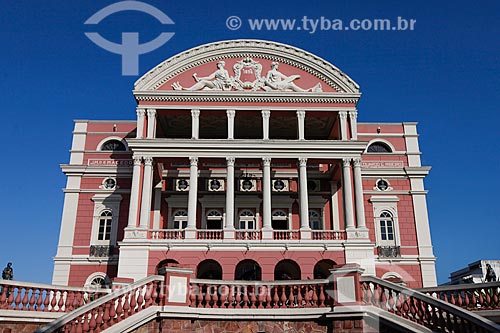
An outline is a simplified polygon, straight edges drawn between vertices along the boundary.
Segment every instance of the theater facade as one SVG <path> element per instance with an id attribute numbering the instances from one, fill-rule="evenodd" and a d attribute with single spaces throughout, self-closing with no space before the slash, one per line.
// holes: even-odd
<path id="1" fill-rule="evenodd" d="M 364 274 L 404 283 L 413 288 L 436 285 L 435 264 L 430 233 L 424 181 L 431 167 L 422 166 L 416 123 L 363 123 L 363 111 L 356 108 L 361 95 L 358 84 L 331 63 L 299 48 L 274 42 L 255 40 L 231 40 L 202 45 L 173 56 L 149 71 L 135 83 L 133 93 L 137 103 L 133 120 L 76 120 L 69 163 L 61 165 L 67 179 L 59 242 L 54 267 L 53 284 L 77 286 L 135 281 L 158 272 L 164 265 L 192 268 L 197 278 L 233 280 L 300 280 L 326 278 L 334 264 L 358 263 L 364 270 Z"/>

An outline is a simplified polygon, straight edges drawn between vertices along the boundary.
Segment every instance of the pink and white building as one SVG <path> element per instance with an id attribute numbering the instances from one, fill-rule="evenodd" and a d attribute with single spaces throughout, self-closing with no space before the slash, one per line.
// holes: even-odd
<path id="1" fill-rule="evenodd" d="M 61 165 L 67 179 L 60 235 L 53 276 L 53 284 L 74 286 L 137 280 L 157 273 L 162 266 L 176 265 L 192 268 L 198 278 L 233 280 L 276 280 L 326 277 L 334 264 L 359 263 L 366 274 L 394 280 L 404 280 L 410 288 L 436 285 L 435 264 L 429 227 L 424 180 L 430 168 L 421 164 L 416 123 L 361 123 L 362 111 L 357 109 L 360 87 L 347 75 L 327 61 L 300 49 L 275 42 L 252 40 L 233 40 L 203 45 L 171 57 L 148 72 L 136 82 L 133 93 L 137 102 L 136 120 L 76 121 L 69 164 Z"/>

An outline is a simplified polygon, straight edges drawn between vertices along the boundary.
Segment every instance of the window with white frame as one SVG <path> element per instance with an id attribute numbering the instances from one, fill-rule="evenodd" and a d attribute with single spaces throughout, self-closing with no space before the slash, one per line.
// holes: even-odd
<path id="1" fill-rule="evenodd" d="M 377 195 L 371 197 L 369 201 L 372 203 L 373 207 L 374 221 L 377 245 L 384 247 L 390 246 L 391 247 L 400 245 L 399 229 L 398 224 L 398 207 L 399 198 L 396 196 L 385 196 Z"/>
<path id="2" fill-rule="evenodd" d="M 255 216 L 253 212 L 249 210 L 242 210 L 239 215 L 239 229 L 246 230 L 254 230 L 256 227 L 256 221 Z"/>
<path id="3" fill-rule="evenodd" d="M 100 241 L 109 241 L 111 238 L 112 227 L 113 219 L 112 212 L 108 210 L 101 213 L 99 220 L 98 237 L 96 238 Z"/>
<path id="4" fill-rule="evenodd" d="M 173 217 L 173 229 L 185 229 L 187 226 L 188 214 L 186 210 L 178 210 L 174 212 Z"/>
<path id="5" fill-rule="evenodd" d="M 318 211 L 314 210 L 309 210 L 309 224 L 311 229 L 316 230 L 321 230 L 322 228 L 322 222 L 321 215 Z"/>
<path id="6" fill-rule="evenodd" d="M 272 228 L 275 230 L 287 230 L 289 229 L 288 224 L 288 215 L 282 210 L 274 210 L 272 214 Z"/>
<path id="7" fill-rule="evenodd" d="M 395 245 L 394 222 L 392 214 L 387 211 L 383 211 L 378 218 L 378 222 L 380 233 L 380 238 L 381 244 L 386 245 Z"/>
<path id="8" fill-rule="evenodd" d="M 217 230 L 222 229 L 222 215 L 221 211 L 213 209 L 207 212 L 206 219 L 206 228 L 212 230 Z"/>
<path id="9" fill-rule="evenodd" d="M 116 240 L 120 207 L 120 203 L 122 199 L 121 195 L 115 193 L 109 194 L 100 193 L 92 196 L 92 201 L 94 201 L 94 211 L 92 229 L 91 240 L 90 245 L 105 246 L 112 246 L 116 245 Z"/>

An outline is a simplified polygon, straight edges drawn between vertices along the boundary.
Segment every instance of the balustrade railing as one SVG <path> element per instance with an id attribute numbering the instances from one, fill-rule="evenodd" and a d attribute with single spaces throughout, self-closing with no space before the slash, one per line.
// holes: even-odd
<path id="1" fill-rule="evenodd" d="M 333 306 L 333 296 L 332 286 L 328 280 L 262 281 L 223 281 L 211 280 L 191 279 L 189 298 L 189 306 L 199 308 L 230 308 L 243 309 L 252 308 L 266 309 L 289 308 L 321 308 Z"/>
<path id="2" fill-rule="evenodd" d="M 435 331 L 444 332 L 499 332 L 500 327 L 492 322 L 471 312 L 464 311 L 459 307 L 410 289 L 373 277 L 366 276 L 361 278 L 362 300 L 364 304 L 371 305 L 422 325 Z"/>
<path id="3" fill-rule="evenodd" d="M 257 230 L 236 230 L 235 235 L 236 240 L 260 240 L 261 238 L 261 231 Z"/>
<path id="4" fill-rule="evenodd" d="M 219 240 L 223 239 L 223 231 L 221 230 L 198 230 L 197 233 L 197 237 L 198 239 L 209 240 Z"/>
<path id="5" fill-rule="evenodd" d="M 489 282 L 491 283 L 471 284 L 453 285 L 425 288 L 419 289 L 419 291 L 427 295 L 471 311 L 492 310 L 500 310 L 500 282 Z"/>
<path id="6" fill-rule="evenodd" d="M 72 312 L 65 315 L 60 318 L 36 331 L 35 333 L 62 332 L 100 332 L 151 306 L 156 306 L 163 305 L 164 293 L 162 282 L 164 278 L 161 276 L 151 276 L 118 290 Z"/>
<path id="7" fill-rule="evenodd" d="M 345 231 L 329 230 L 313 230 L 312 233 L 312 239 L 315 240 L 345 240 L 346 236 Z"/>
<path id="8" fill-rule="evenodd" d="M 298 230 L 275 230 L 273 231 L 274 239 L 277 240 L 299 240 L 300 238 L 300 231 Z"/>
<path id="9" fill-rule="evenodd" d="M 109 293 L 111 290 L 96 288 L 83 288 L 63 287 L 51 285 L 39 284 L 5 280 L 0 280 L 0 310 L 15 310 L 30 311 L 53 312 L 69 312 Z"/>
<path id="10" fill-rule="evenodd" d="M 159 240 L 168 239 L 172 240 L 179 239 L 184 239 L 184 234 L 185 234 L 184 230 L 172 229 L 151 229 L 153 230 L 149 230 L 149 238 L 152 239 L 161 239 Z"/>

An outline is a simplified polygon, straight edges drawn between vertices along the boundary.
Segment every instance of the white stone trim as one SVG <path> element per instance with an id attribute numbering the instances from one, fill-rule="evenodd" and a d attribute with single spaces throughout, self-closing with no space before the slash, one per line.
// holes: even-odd
<path id="1" fill-rule="evenodd" d="M 388 246 L 386 245 L 400 246 L 401 243 L 400 236 L 398 218 L 398 206 L 399 198 L 396 196 L 373 196 L 368 200 L 372 203 L 373 209 L 375 230 L 376 240 L 376 244 L 380 246 Z M 385 241 L 381 239 L 381 232 L 379 222 L 380 214 L 385 211 L 389 212 L 392 216 L 393 226 L 394 240 L 392 241 L 385 240 Z"/>
<path id="2" fill-rule="evenodd" d="M 120 207 L 120 203 L 122 199 L 122 196 L 118 194 L 97 194 L 92 197 L 92 201 L 94 202 L 94 207 L 90 245 L 116 245 Z M 111 211 L 112 217 L 112 226 L 111 231 L 110 240 L 98 240 L 99 225 L 100 221 L 100 217 L 103 212 L 108 210 Z"/>
<path id="3" fill-rule="evenodd" d="M 392 143 L 385 139 L 381 138 L 376 138 L 371 140 L 370 140 L 367 145 L 364 152 L 366 154 L 380 154 L 393 155 L 394 153 L 398 153 L 403 154 L 406 152 L 397 152 L 397 151 L 393 145 Z M 369 152 L 367 151 L 369 146 L 376 142 L 380 142 L 386 144 L 391 150 L 391 152 L 389 153 L 383 153 Z"/>
<path id="4" fill-rule="evenodd" d="M 75 125 L 73 134 L 73 138 L 70 157 L 70 164 L 83 164 L 84 153 L 80 152 L 85 149 L 86 138 L 87 134 L 87 122 L 75 122 Z"/>

